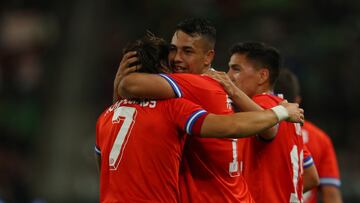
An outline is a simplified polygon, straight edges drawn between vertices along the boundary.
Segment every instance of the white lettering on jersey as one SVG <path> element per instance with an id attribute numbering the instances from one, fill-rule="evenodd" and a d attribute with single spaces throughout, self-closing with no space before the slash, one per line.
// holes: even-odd
<path id="1" fill-rule="evenodd" d="M 106 113 L 106 114 L 115 110 L 121 106 L 122 105 L 133 104 L 137 104 L 142 107 L 156 108 L 156 102 L 155 100 L 141 101 L 131 100 L 123 99 L 119 101 L 118 101 L 110 107 L 108 109 Z"/>

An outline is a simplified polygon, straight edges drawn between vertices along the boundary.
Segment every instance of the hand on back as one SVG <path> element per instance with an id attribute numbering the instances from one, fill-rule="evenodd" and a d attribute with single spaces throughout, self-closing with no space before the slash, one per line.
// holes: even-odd
<path id="1" fill-rule="evenodd" d="M 303 124 L 304 122 L 304 110 L 301 108 L 299 108 L 299 104 L 295 103 L 289 103 L 285 100 L 279 104 L 281 104 L 283 106 L 287 109 L 289 117 L 287 120 L 287 121 L 295 123 L 299 123 Z"/>

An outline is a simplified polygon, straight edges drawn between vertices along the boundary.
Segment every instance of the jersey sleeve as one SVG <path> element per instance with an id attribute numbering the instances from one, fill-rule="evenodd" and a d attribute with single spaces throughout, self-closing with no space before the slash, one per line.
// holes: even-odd
<path id="1" fill-rule="evenodd" d="M 169 108 L 171 119 L 176 123 L 177 127 L 181 129 L 190 135 L 199 135 L 200 133 L 201 127 L 205 117 L 208 115 L 207 111 L 206 111 L 199 106 L 187 100 L 183 99 L 173 99 L 174 101 L 171 108 Z"/>
<path id="2" fill-rule="evenodd" d="M 340 187 L 341 183 L 339 175 L 339 171 L 335 152 L 333 145 L 329 137 L 326 134 L 326 137 L 324 138 L 322 143 L 323 151 L 321 155 L 319 163 L 319 167 L 317 168 L 320 179 L 320 185 L 329 185 L 333 186 Z"/>
<path id="3" fill-rule="evenodd" d="M 100 131 L 99 127 L 100 129 L 101 116 L 100 116 L 97 121 L 96 126 L 96 139 L 94 149 L 96 154 L 100 156 L 101 156 L 100 141 Z"/>
<path id="4" fill-rule="evenodd" d="M 181 74 L 177 73 L 175 74 L 158 74 L 162 77 L 166 79 L 173 89 L 178 98 L 184 98 L 197 103 L 194 94 L 199 94 L 198 90 L 199 91 L 202 91 L 195 87 L 201 85 L 205 82 L 202 80 L 197 76 L 192 75 L 194 74 Z"/>
<path id="5" fill-rule="evenodd" d="M 182 94 L 181 88 L 174 78 L 171 76 L 167 74 L 158 74 L 162 77 L 169 83 L 172 88 L 174 92 L 177 97 L 178 98 L 184 97 L 183 96 L 183 92 Z"/>
<path id="6" fill-rule="evenodd" d="M 313 165 L 314 163 L 313 159 L 310 152 L 306 146 L 305 144 L 304 147 L 304 152 L 303 167 L 304 169 L 309 167 Z"/>

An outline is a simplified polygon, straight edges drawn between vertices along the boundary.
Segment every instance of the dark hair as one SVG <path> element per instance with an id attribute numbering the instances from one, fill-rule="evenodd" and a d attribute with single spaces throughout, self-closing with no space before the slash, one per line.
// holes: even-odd
<path id="1" fill-rule="evenodd" d="M 124 54 L 131 51 L 136 51 L 137 53 L 138 61 L 128 65 L 130 66 L 128 67 L 140 64 L 142 65 L 138 72 L 151 73 L 161 73 L 170 71 L 166 68 L 169 67 L 168 63 L 169 45 L 164 39 L 157 37 L 153 34 L 148 32 L 143 38 L 139 39 L 132 43 L 127 46 L 123 51 Z"/>
<path id="2" fill-rule="evenodd" d="M 286 99 L 290 102 L 295 102 L 295 98 L 298 96 L 300 96 L 300 87 L 299 82 L 295 74 L 288 69 L 285 69 L 285 68 L 281 70 L 277 81 L 274 88 L 274 93 L 279 94 L 283 94 L 284 98 L 285 99 Z"/>
<path id="3" fill-rule="evenodd" d="M 209 43 L 209 47 L 210 49 L 214 49 L 216 41 L 216 29 L 214 25 L 207 19 L 199 18 L 189 18 L 182 21 L 177 24 L 176 31 L 181 31 L 193 37 L 198 36 L 205 38 Z"/>
<path id="4" fill-rule="evenodd" d="M 245 54 L 247 58 L 247 59 L 251 60 L 256 63 L 262 68 L 266 68 L 270 71 L 270 76 L 269 80 L 271 85 L 274 85 L 279 75 L 280 68 L 281 66 L 281 57 L 279 51 L 273 47 L 272 47 L 260 42 L 246 42 L 242 43 L 238 43 L 233 46 L 230 51 L 231 55 L 236 54 Z"/>

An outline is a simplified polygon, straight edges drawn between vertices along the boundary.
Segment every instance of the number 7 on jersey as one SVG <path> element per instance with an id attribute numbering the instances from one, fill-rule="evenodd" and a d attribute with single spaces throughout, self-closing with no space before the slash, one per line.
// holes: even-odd
<path id="1" fill-rule="evenodd" d="M 116 170 L 122 158 L 124 150 L 131 132 L 132 127 L 135 122 L 136 114 L 136 109 L 132 107 L 126 107 L 122 106 L 120 107 L 115 109 L 113 114 L 112 121 L 113 124 L 118 123 L 123 122 L 119 130 L 113 145 L 110 152 L 109 159 L 109 164 L 110 170 Z"/>

